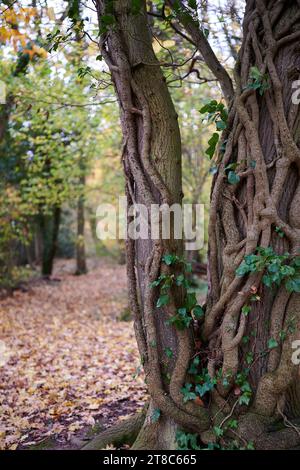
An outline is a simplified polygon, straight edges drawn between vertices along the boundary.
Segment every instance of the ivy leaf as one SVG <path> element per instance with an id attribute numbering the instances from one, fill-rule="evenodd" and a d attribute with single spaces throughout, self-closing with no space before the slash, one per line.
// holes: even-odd
<path id="1" fill-rule="evenodd" d="M 204 314 L 204 312 L 201 306 L 200 305 L 196 305 L 193 310 L 193 313 L 196 319 L 200 319 Z"/>
<path id="2" fill-rule="evenodd" d="M 247 305 L 244 305 L 242 308 L 242 313 L 246 316 L 250 313 L 251 309 L 251 307 Z"/>
<path id="3" fill-rule="evenodd" d="M 300 277 L 296 278 L 292 278 L 287 281 L 285 285 L 287 290 L 290 292 L 295 292 L 300 293 Z"/>
<path id="4" fill-rule="evenodd" d="M 227 127 L 225 122 L 222 120 L 220 120 L 216 122 L 216 127 L 218 131 L 222 131 L 223 130 L 227 128 L 225 127 Z"/>
<path id="5" fill-rule="evenodd" d="M 188 383 L 182 388 L 181 389 L 181 393 L 182 393 L 184 397 L 183 396 L 183 401 L 186 402 L 191 400 L 195 400 L 197 397 L 197 395 L 193 392 L 191 392 L 192 384 Z"/>
<path id="6" fill-rule="evenodd" d="M 185 270 L 187 273 L 191 273 L 192 271 L 192 264 L 190 263 L 185 263 Z"/>
<path id="7" fill-rule="evenodd" d="M 195 307 L 197 303 L 197 299 L 195 293 L 187 293 L 185 303 L 186 310 L 189 312 Z"/>
<path id="8" fill-rule="evenodd" d="M 151 414 L 151 419 L 152 423 L 158 422 L 159 419 L 161 415 L 161 410 L 159 409 L 154 409 L 152 415 Z"/>
<path id="9" fill-rule="evenodd" d="M 171 348 L 167 347 L 164 349 L 166 355 L 168 358 L 172 358 L 173 356 L 173 352 Z"/>
<path id="10" fill-rule="evenodd" d="M 209 146 L 207 150 L 205 152 L 210 158 L 211 160 L 214 155 L 218 141 L 219 141 L 219 134 L 217 133 L 213 133 L 212 137 L 210 138 L 208 142 Z"/>
<path id="11" fill-rule="evenodd" d="M 188 5 L 191 9 L 196 10 L 197 10 L 197 0 L 188 0 Z"/>
<path id="12" fill-rule="evenodd" d="M 181 274 L 177 276 L 176 280 L 176 284 L 177 286 L 181 286 L 184 282 L 185 278 L 183 274 Z"/>
<path id="13" fill-rule="evenodd" d="M 254 66 L 250 68 L 250 78 L 255 79 L 253 80 L 258 80 L 262 78 L 262 74 L 258 68 L 257 66 Z"/>
<path id="14" fill-rule="evenodd" d="M 219 437 L 223 436 L 224 432 L 222 428 L 217 426 L 216 426 L 212 429 L 214 430 L 214 434 L 218 437 Z"/>
<path id="15" fill-rule="evenodd" d="M 228 427 L 231 429 L 237 429 L 238 425 L 238 421 L 235 419 L 233 419 L 228 422 Z"/>
<path id="16" fill-rule="evenodd" d="M 248 406 L 250 402 L 251 397 L 247 393 L 243 393 L 240 397 L 239 399 L 239 403 L 240 405 L 244 405 Z"/>
<path id="17" fill-rule="evenodd" d="M 156 307 L 159 308 L 164 306 L 168 304 L 169 302 L 169 295 L 165 294 L 164 294 L 160 296 L 157 301 Z"/>
<path id="18" fill-rule="evenodd" d="M 268 341 L 268 347 L 269 349 L 273 349 L 277 347 L 278 347 L 278 343 L 274 338 L 270 338 Z"/>
<path id="19" fill-rule="evenodd" d="M 167 254 L 163 256 L 162 259 L 165 264 L 169 266 L 173 264 L 175 264 L 178 259 L 177 255 L 171 254 Z"/>
<path id="20" fill-rule="evenodd" d="M 246 355 L 246 361 L 249 366 L 252 362 L 253 362 L 254 356 L 252 352 L 248 352 Z"/>
<path id="21" fill-rule="evenodd" d="M 243 276 L 249 272 L 249 266 L 243 261 L 240 266 L 236 269 L 236 275 L 241 277 L 242 276 Z"/>
<path id="22" fill-rule="evenodd" d="M 200 363 L 200 359 L 199 356 L 196 356 L 193 360 L 188 371 L 188 373 L 192 375 L 196 375 L 198 371 L 198 367 Z"/>
<path id="23" fill-rule="evenodd" d="M 237 184 L 240 180 L 240 176 L 233 171 L 229 171 L 227 178 L 229 183 L 233 185 Z"/>

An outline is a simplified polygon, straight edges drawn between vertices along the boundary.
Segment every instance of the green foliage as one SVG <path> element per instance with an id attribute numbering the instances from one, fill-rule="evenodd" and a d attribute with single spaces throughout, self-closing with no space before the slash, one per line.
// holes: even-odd
<path id="1" fill-rule="evenodd" d="M 232 170 L 230 170 L 227 177 L 228 178 L 228 182 L 233 185 L 237 184 L 240 180 L 240 176 Z"/>
<path id="2" fill-rule="evenodd" d="M 164 351 L 167 357 L 171 359 L 173 356 L 173 352 L 171 348 L 167 347 L 164 349 Z"/>
<path id="3" fill-rule="evenodd" d="M 217 133 L 213 133 L 212 137 L 208 140 L 209 147 L 207 148 L 205 152 L 209 157 L 211 159 L 213 158 L 219 139 L 219 134 Z"/>
<path id="4" fill-rule="evenodd" d="M 247 88 L 250 89 L 258 90 L 259 94 L 262 95 L 270 88 L 269 78 L 267 74 L 262 74 L 259 69 L 255 66 L 250 68 L 250 78 L 251 82 L 247 85 Z"/>
<path id="5" fill-rule="evenodd" d="M 167 320 L 167 323 L 175 326 L 179 331 L 189 327 L 193 318 L 197 320 L 201 318 L 204 314 L 202 307 L 198 305 L 195 293 L 191 291 L 191 285 L 187 276 L 187 275 L 191 270 L 191 265 L 185 259 L 174 254 L 165 254 L 162 258 L 162 262 L 170 267 L 179 268 L 184 271 L 179 274 L 162 274 L 149 285 L 152 288 L 160 287 L 160 293 L 156 305 L 157 309 L 163 307 L 169 304 L 170 300 L 169 289 L 176 287 L 183 287 L 185 290 L 185 296 L 183 305 L 178 309 L 176 314 Z"/>
<path id="6" fill-rule="evenodd" d="M 277 227 L 276 225 L 275 230 L 275 231 L 280 238 L 283 238 L 285 235 L 282 229 L 280 228 L 282 227 Z"/>
<path id="7" fill-rule="evenodd" d="M 151 416 L 151 420 L 153 423 L 158 422 L 159 419 L 161 415 L 161 410 L 159 409 L 154 409 L 152 414 Z"/>
<path id="8" fill-rule="evenodd" d="M 187 401 L 194 400 L 197 398 L 197 394 L 193 391 L 192 390 L 193 386 L 191 383 L 187 383 L 181 388 L 181 392 L 183 395 L 183 400 L 185 404 Z"/>
<path id="9" fill-rule="evenodd" d="M 278 342 L 273 338 L 269 338 L 268 343 L 268 347 L 269 349 L 273 349 L 279 346 Z"/>
<path id="10" fill-rule="evenodd" d="M 263 284 L 271 288 L 274 285 L 279 286 L 283 282 L 288 292 L 300 292 L 300 256 L 292 257 L 287 253 L 280 255 L 275 253 L 272 247 L 265 248 L 259 247 L 256 254 L 247 255 L 236 271 L 237 276 L 243 276 L 246 274 L 266 271 L 262 279 Z"/>
<path id="11" fill-rule="evenodd" d="M 168 304 L 170 299 L 168 295 L 166 294 L 162 294 L 164 295 L 161 295 L 158 299 L 156 306 L 158 308 L 162 307 Z"/>
<path id="12" fill-rule="evenodd" d="M 219 438 L 223 436 L 224 432 L 222 428 L 218 426 L 214 426 L 213 430 L 215 435 L 216 435 L 217 438 Z"/>
<path id="13" fill-rule="evenodd" d="M 189 327 L 192 320 L 191 316 L 188 313 L 186 308 L 182 306 L 182 308 L 177 309 L 177 314 L 173 316 L 168 320 L 167 319 L 167 323 L 173 325 L 179 330 L 183 330 Z"/>
<path id="14" fill-rule="evenodd" d="M 215 100 L 212 100 L 207 103 L 200 109 L 200 113 L 206 115 L 205 118 L 206 119 L 210 122 L 214 122 L 216 125 L 216 129 L 218 130 L 222 130 L 226 129 L 228 117 L 228 113 L 226 109 L 224 104 L 220 102 L 219 103 Z"/>
<path id="15" fill-rule="evenodd" d="M 249 312 L 250 314 L 251 308 L 249 305 L 244 305 L 242 308 L 242 313 L 246 316 L 248 316 Z"/>
<path id="16" fill-rule="evenodd" d="M 188 373 L 192 375 L 196 375 L 198 372 L 198 367 L 200 363 L 200 359 L 199 356 L 196 356 L 196 357 L 192 359 L 190 367 L 188 371 Z"/>
<path id="17" fill-rule="evenodd" d="M 210 375 L 206 372 L 202 373 L 198 378 L 197 376 L 197 380 L 200 380 L 202 383 L 197 384 L 195 388 L 196 391 L 199 396 L 202 397 L 208 392 L 212 390 L 215 387 L 216 383 L 216 379 L 211 379 Z"/>
<path id="18" fill-rule="evenodd" d="M 248 406 L 250 402 L 252 395 L 252 390 L 248 380 L 249 370 L 250 369 L 246 369 L 241 372 L 237 374 L 235 381 L 236 385 L 238 385 L 242 393 L 241 394 L 239 398 L 239 404 Z"/>
<path id="19" fill-rule="evenodd" d="M 229 439 L 222 444 L 222 445 L 218 442 L 211 442 L 207 444 L 207 447 L 201 447 L 198 442 L 199 438 L 197 434 L 188 433 L 182 430 L 178 430 L 176 434 L 176 441 L 178 450 L 201 450 L 205 451 L 210 450 L 254 450 L 254 446 L 252 440 L 241 446 L 241 444 L 236 440 Z M 224 429 L 218 426 L 214 426 L 213 431 L 216 436 L 218 440 L 224 437 Z M 236 429 L 238 424 L 236 420 L 233 419 L 229 421 L 226 429 Z"/>
<path id="20" fill-rule="evenodd" d="M 208 123 L 215 123 L 216 129 L 218 131 L 223 131 L 227 126 L 228 114 L 226 109 L 223 103 L 219 102 L 219 103 L 215 100 L 211 100 L 200 109 L 200 113 L 205 115 L 205 119 L 206 119 Z M 214 155 L 219 139 L 219 135 L 216 131 L 208 141 L 209 146 L 205 152 L 211 160 Z"/>
<path id="21" fill-rule="evenodd" d="M 194 400 L 198 397 L 202 398 L 207 393 L 211 391 L 215 386 L 217 382 L 217 378 L 211 378 L 206 368 L 199 370 L 200 364 L 200 359 L 197 355 L 191 362 L 188 372 L 192 377 L 193 383 L 185 383 L 184 387 L 182 387 L 181 392 L 183 395 L 183 401 L 186 402 L 192 400 Z"/>
<path id="22" fill-rule="evenodd" d="M 187 433 L 179 429 L 176 433 L 176 439 L 177 445 L 178 450 L 199 450 L 201 449 L 199 445 L 198 444 L 198 436 L 197 434 Z"/>

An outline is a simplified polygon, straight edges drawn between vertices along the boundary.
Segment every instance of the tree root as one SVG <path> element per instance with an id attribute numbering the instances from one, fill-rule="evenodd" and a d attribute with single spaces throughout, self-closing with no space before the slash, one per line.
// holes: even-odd
<path id="1" fill-rule="evenodd" d="M 117 447 L 123 444 L 127 444 L 132 445 L 134 442 L 144 422 L 146 413 L 146 408 L 141 412 L 139 412 L 125 420 L 117 423 L 113 426 L 105 430 L 93 439 L 87 444 L 80 449 L 83 450 L 99 450 L 103 449 L 108 445 L 112 444 Z"/>

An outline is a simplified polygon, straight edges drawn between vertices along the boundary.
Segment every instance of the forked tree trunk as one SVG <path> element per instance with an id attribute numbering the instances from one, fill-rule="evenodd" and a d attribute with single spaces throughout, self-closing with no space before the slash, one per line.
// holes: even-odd
<path id="1" fill-rule="evenodd" d="M 176 425 L 199 434 L 201 444 L 218 441 L 224 447 L 232 437 L 242 445 L 251 440 L 256 448 L 294 447 L 300 442 L 299 433 L 292 420 L 300 416 L 298 367 L 293 364 L 291 342 L 299 336 L 300 308 L 299 294 L 288 292 L 283 285 L 270 289 L 262 285 L 262 271 L 239 277 L 236 272 L 245 255 L 256 253 L 257 247 L 272 247 L 277 254 L 288 250 L 292 257 L 299 255 L 300 233 L 300 187 L 299 183 L 300 153 L 298 146 L 300 127 L 298 107 L 291 102 L 292 82 L 299 77 L 299 15 L 297 2 L 248 0 L 245 14 L 243 42 L 235 72 L 236 90 L 231 102 L 227 129 L 224 134 L 225 153 L 219 152 L 219 170 L 212 187 L 209 238 L 209 293 L 205 317 L 202 327 L 202 346 L 199 369 L 207 368 L 211 379 L 216 379 L 216 385 L 202 408 L 192 401 L 184 403 L 181 388 L 185 382 L 192 352 L 192 343 L 189 330 L 178 331 L 164 324 L 169 315 L 173 315 L 181 300 L 174 291 L 172 304 L 162 309 L 155 309 L 156 292 L 148 286 L 162 271 L 161 256 L 166 253 L 181 253 L 182 247 L 171 241 L 127 241 L 127 258 L 130 300 L 135 320 L 136 335 L 144 367 L 151 401 L 147 418 L 134 447 L 152 449 L 174 448 L 174 432 Z M 132 11 L 130 0 L 111 2 L 95 0 L 102 32 L 102 54 L 110 69 L 119 101 L 124 142 L 123 155 L 128 203 L 141 202 L 149 206 L 154 202 L 181 202 L 180 139 L 176 116 L 165 82 L 152 49 L 144 2 L 141 10 Z M 225 77 L 222 88 L 228 103 L 233 94 L 230 80 L 225 71 L 216 68 L 221 80 Z M 260 90 L 249 88 L 251 67 L 259 69 Z M 226 166 L 237 162 L 235 172 L 239 180 L 236 184 L 229 184 Z M 252 390 L 250 403 L 244 407 L 240 402 L 241 394 L 250 395 L 248 380 Z M 230 417 L 238 420 L 238 430 L 225 430 Z M 215 68 L 216 58 L 204 47 L 209 67 Z M 165 359 L 164 352 L 167 346 L 175 353 L 172 359 Z M 284 426 L 275 432 L 271 425 L 279 418 Z M 155 409 L 159 409 L 162 415 L 155 424 L 153 418 Z M 249 304 L 252 311 L 246 316 L 241 310 Z M 269 89 L 260 89 L 268 81 Z M 278 229 L 285 237 L 277 237 Z"/>

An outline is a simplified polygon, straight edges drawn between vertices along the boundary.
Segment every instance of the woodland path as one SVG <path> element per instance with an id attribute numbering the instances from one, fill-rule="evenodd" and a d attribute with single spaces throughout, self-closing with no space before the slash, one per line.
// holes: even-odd
<path id="1" fill-rule="evenodd" d="M 125 267 L 104 260 L 91 267 L 87 275 L 73 276 L 74 268 L 72 261 L 59 260 L 56 264 L 52 281 L 36 280 L 28 286 L 26 291 L 18 291 L 0 302 L 0 449 L 26 448 L 38 444 L 42 447 L 63 448 L 73 448 L 79 445 L 80 440 L 96 429 L 109 426 L 143 406 L 146 396 L 143 378 L 139 373 L 139 360 L 131 321 L 119 321 L 126 308 L 126 278 Z"/>

